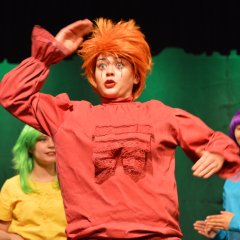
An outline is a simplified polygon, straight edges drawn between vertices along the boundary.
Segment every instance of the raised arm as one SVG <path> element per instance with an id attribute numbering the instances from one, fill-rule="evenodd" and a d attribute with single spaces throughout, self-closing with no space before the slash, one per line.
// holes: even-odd
<path id="1" fill-rule="evenodd" d="M 67 111 L 71 110 L 71 103 L 66 94 L 56 97 L 45 94 L 39 92 L 45 81 L 49 73 L 50 65 L 59 62 L 67 56 L 71 54 L 76 50 L 83 40 L 84 35 L 88 33 L 91 30 L 92 24 L 89 20 L 80 20 L 60 30 L 56 37 L 56 38 L 44 29 L 39 26 L 34 27 L 32 35 L 32 56 L 26 59 L 18 66 L 5 75 L 0 85 L 0 103 L 4 108 L 20 120 L 49 135 L 54 135 L 60 124 L 62 122 Z"/>

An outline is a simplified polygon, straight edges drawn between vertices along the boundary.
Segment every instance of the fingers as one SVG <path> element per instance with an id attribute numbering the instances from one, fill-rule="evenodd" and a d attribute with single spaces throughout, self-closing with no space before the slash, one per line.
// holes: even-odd
<path id="1" fill-rule="evenodd" d="M 228 230 L 229 228 L 229 226 L 233 216 L 234 216 L 234 213 L 231 212 L 221 211 L 221 214 L 217 215 L 212 215 L 207 217 L 205 221 L 206 221 L 207 226 L 213 227 L 217 229 L 221 229 Z"/>
<path id="2" fill-rule="evenodd" d="M 206 163 L 204 163 L 198 167 L 196 169 L 193 173 L 193 175 L 197 177 L 208 178 L 212 176 L 216 171 L 216 164 L 213 162 L 206 165 Z"/>
<path id="3" fill-rule="evenodd" d="M 218 228 L 223 227 L 223 222 L 220 220 L 216 220 L 206 219 L 206 225 L 209 227 L 217 227 Z"/>
<path id="4" fill-rule="evenodd" d="M 85 28 L 87 26 L 92 26 L 92 22 L 91 21 L 87 19 L 82 19 L 84 20 L 79 20 L 74 22 L 70 24 L 65 27 L 66 28 L 72 29 L 80 27 L 83 28 L 81 27 Z"/>
<path id="5" fill-rule="evenodd" d="M 192 166 L 193 175 L 197 177 L 208 178 L 220 170 L 224 162 L 224 160 L 222 156 L 221 155 L 212 153 L 205 151 L 198 161 Z"/>
<path id="6" fill-rule="evenodd" d="M 204 169 L 203 165 L 207 159 L 207 154 L 204 152 L 201 157 L 200 157 L 198 161 L 195 161 L 197 162 L 193 165 L 192 169 L 195 173 L 197 170 L 197 173 L 202 172 L 200 171 Z"/>
<path id="7" fill-rule="evenodd" d="M 86 19 L 82 20 L 79 20 L 75 22 L 68 25 L 60 30 L 60 32 L 67 32 L 69 31 L 74 32 L 79 34 L 80 32 L 82 36 L 83 36 L 88 33 L 91 29 L 93 24 L 90 20 Z"/>
<path id="8" fill-rule="evenodd" d="M 93 25 L 91 21 L 87 19 L 83 19 L 85 20 L 80 20 L 68 25 L 59 31 L 55 38 L 57 41 L 62 43 L 69 51 L 74 52 L 79 46 L 83 41 L 83 37 L 91 31 Z"/>
<path id="9" fill-rule="evenodd" d="M 80 36 L 83 36 L 87 34 L 92 29 L 92 25 L 93 25 L 91 21 L 87 19 L 83 19 L 85 20 L 79 20 L 71 24 L 64 28 L 66 30 L 67 30 L 71 31 Z"/>
<path id="10" fill-rule="evenodd" d="M 195 230 L 200 234 L 208 238 L 214 238 L 216 234 L 215 230 L 214 230 L 211 228 L 210 228 L 207 226 L 205 221 L 196 221 L 193 225 Z"/>
<path id="11" fill-rule="evenodd" d="M 206 224 L 204 221 L 196 221 L 193 225 L 195 230 L 200 231 L 204 231 Z"/>
<path id="12" fill-rule="evenodd" d="M 220 214 L 207 216 L 206 219 L 209 223 L 210 221 L 212 222 L 216 221 L 217 222 L 223 222 L 227 220 L 232 218 L 234 215 L 234 213 L 225 211 L 221 211 Z"/>

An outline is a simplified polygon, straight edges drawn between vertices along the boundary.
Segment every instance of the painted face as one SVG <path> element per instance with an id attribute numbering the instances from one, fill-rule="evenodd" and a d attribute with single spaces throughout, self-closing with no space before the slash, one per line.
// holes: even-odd
<path id="1" fill-rule="evenodd" d="M 138 83 L 139 81 L 134 74 L 133 68 L 130 62 L 123 58 L 119 58 L 111 55 L 106 56 L 101 54 L 97 59 L 96 64 L 95 74 L 96 88 L 98 92 L 102 97 L 115 99 L 120 98 L 126 98 L 132 96 L 133 85 Z"/>
<path id="2" fill-rule="evenodd" d="M 238 125 L 237 125 L 234 131 L 235 138 L 237 142 L 237 143 L 240 147 L 240 124 Z"/>
<path id="3" fill-rule="evenodd" d="M 36 162 L 40 165 L 45 166 L 53 163 L 56 161 L 55 148 L 52 138 L 48 136 L 43 134 L 38 139 L 35 145 L 35 147 L 33 151 L 33 157 Z"/>

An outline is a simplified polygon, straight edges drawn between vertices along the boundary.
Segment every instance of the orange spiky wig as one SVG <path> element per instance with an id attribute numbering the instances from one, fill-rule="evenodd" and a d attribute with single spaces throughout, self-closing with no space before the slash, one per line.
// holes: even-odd
<path id="1" fill-rule="evenodd" d="M 89 81 L 93 88 L 95 88 L 95 70 L 97 57 L 101 54 L 108 54 L 113 55 L 127 59 L 133 65 L 135 76 L 139 78 L 139 82 L 133 89 L 133 98 L 136 99 L 140 96 L 144 88 L 147 74 L 151 69 L 152 65 L 152 61 L 150 49 L 148 43 L 146 42 L 144 34 L 140 30 L 139 26 L 136 25 L 134 20 L 124 21 L 120 21 L 117 23 L 113 23 L 113 21 L 108 19 L 99 18 L 95 22 L 95 26 L 92 31 L 90 38 L 82 43 L 81 49 L 78 51 L 78 55 L 82 57 L 83 61 L 83 65 L 82 66 L 85 70 L 84 74 L 86 75 Z"/>

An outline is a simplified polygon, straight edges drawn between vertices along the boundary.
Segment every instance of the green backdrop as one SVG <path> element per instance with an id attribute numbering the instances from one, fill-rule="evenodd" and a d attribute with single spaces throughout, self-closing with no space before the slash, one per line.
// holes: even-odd
<path id="1" fill-rule="evenodd" d="M 228 131 L 228 125 L 234 112 L 240 108 L 240 99 L 237 93 L 240 88 L 240 57 L 233 50 L 229 56 L 223 56 L 217 53 L 210 56 L 203 55 L 193 55 L 185 52 L 181 49 L 169 48 L 163 51 L 158 55 L 153 57 L 154 66 L 152 71 L 149 75 L 146 84 L 146 88 L 139 100 L 144 101 L 151 99 L 157 99 L 173 107 L 178 107 L 186 110 L 198 116 L 212 128 L 227 133 Z M 206 239 L 196 233 L 193 229 L 193 224 L 195 220 L 202 219 L 209 214 L 217 213 L 222 208 L 222 189 L 224 181 L 216 176 L 206 180 L 193 177 L 191 170 L 192 163 L 184 154 L 181 149 L 177 149 L 176 158 L 176 174 L 179 194 L 180 214 L 180 223 L 184 235 L 183 240 L 195 240 Z M 43 92 L 55 95 L 63 92 L 67 92 L 72 100 L 85 99 L 95 103 L 100 103 L 99 99 L 89 86 L 86 80 L 82 77 L 81 62 L 77 56 L 75 56 L 51 67 L 51 73 L 42 91 Z M 7 178 L 15 174 L 12 169 L 11 160 L 12 157 L 11 150 L 22 127 L 23 123 L 13 117 L 0 106 L 0 187 Z M 0 64 L 0 78 L 17 64 L 10 64 L 5 61 Z"/>

